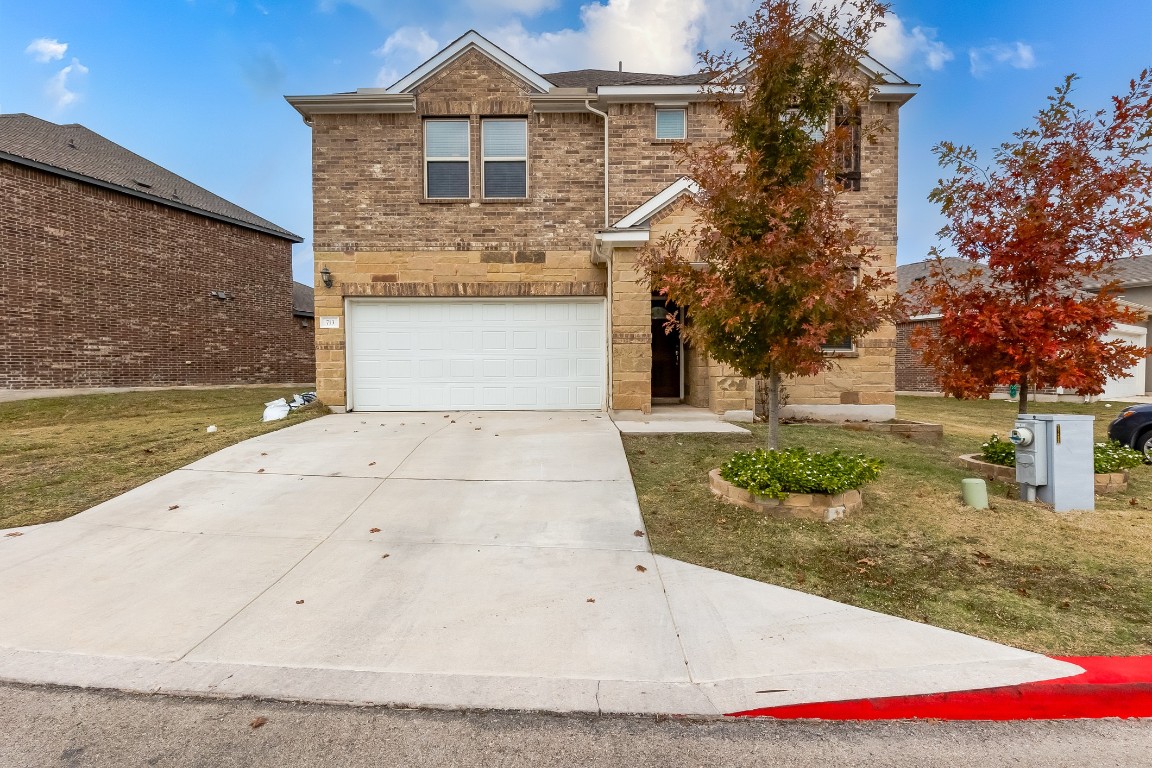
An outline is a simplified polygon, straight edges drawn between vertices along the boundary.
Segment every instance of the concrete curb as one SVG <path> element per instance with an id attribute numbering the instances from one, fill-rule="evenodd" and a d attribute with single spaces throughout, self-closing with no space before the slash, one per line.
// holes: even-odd
<path id="1" fill-rule="evenodd" d="M 867 720 L 925 719 L 998 721 L 1121 718 L 1152 718 L 1152 656 L 1130 657 L 1051 657 L 1083 667 L 1084 673 L 1059 679 L 985 689 L 925 695 L 839 701 L 764 708 L 729 714 L 733 717 L 762 717 L 780 719 Z"/>

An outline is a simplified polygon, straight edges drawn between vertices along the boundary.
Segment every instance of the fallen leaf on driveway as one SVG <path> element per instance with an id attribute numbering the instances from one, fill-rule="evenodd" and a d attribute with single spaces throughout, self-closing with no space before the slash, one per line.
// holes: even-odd
<path id="1" fill-rule="evenodd" d="M 635 565 L 635 570 L 642 573 L 647 571 L 646 567 L 642 565 Z"/>
<path id="2" fill-rule="evenodd" d="M 266 470 L 263 468 L 261 468 L 257 470 L 257 473 L 262 473 Z"/>
<path id="3" fill-rule="evenodd" d="M 306 602 L 302 599 L 298 599 L 300 600 L 295 601 L 297 605 L 305 604 L 303 603 Z"/>
<path id="4" fill-rule="evenodd" d="M 636 537 L 644 537 L 645 533 L 641 530 L 638 529 L 634 531 L 633 535 Z"/>
<path id="5" fill-rule="evenodd" d="M 253 729 L 257 729 L 265 725 L 268 721 L 267 717 L 260 716 L 251 721 L 250 726 Z"/>
<path id="6" fill-rule="evenodd" d="M 265 452 L 263 452 L 259 455 L 263 456 L 267 456 L 267 453 Z"/>
<path id="7" fill-rule="evenodd" d="M 168 506 L 168 510 L 170 511 L 178 509 L 180 505 L 176 504 Z"/>
<path id="8" fill-rule="evenodd" d="M 376 464 L 376 462 L 375 461 L 368 463 L 368 466 L 375 466 Z"/>
<path id="9" fill-rule="evenodd" d="M 16 537 L 21 536 L 24 534 L 22 532 L 16 531 L 18 532 L 13 532 L 6 534 L 5 533 L 5 537 Z"/>
<path id="10" fill-rule="evenodd" d="M 596 602 L 595 598 L 589 598 L 585 601 L 588 603 L 594 603 Z"/>
<path id="11" fill-rule="evenodd" d="M 385 559 L 389 557 L 391 555 L 388 553 L 386 553 L 381 556 L 381 559 Z"/>
<path id="12" fill-rule="evenodd" d="M 381 532 L 381 528 L 374 527 L 370 529 L 370 533 L 377 533 Z"/>

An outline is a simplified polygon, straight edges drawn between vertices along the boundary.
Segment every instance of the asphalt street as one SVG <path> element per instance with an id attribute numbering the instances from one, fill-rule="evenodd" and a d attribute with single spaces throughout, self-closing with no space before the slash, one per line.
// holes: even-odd
<path id="1" fill-rule="evenodd" d="M 1152 721 L 1113 720 L 998 723 L 968 722 L 895 722 L 845 723 L 701 720 L 614 716 L 565 716 L 530 713 L 402 710 L 244 700 L 197 699 L 63 688 L 0 684 L 0 766 L 246 766 L 374 766 L 537 766 L 613 766 L 674 768 L 684 766 L 891 767 L 976 766 L 1134 768 L 1152 764 Z"/>

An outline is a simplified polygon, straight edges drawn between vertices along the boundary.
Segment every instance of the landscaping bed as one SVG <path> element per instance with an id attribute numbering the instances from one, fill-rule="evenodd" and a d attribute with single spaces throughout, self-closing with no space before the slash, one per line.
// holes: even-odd
<path id="1" fill-rule="evenodd" d="M 1056 515 L 1041 506 L 1006 498 L 1014 483 L 991 483 L 991 510 L 977 511 L 962 504 L 959 481 L 970 474 L 956 464 L 956 456 L 973 451 L 995 429 L 1005 434 L 1014 422 L 1015 403 L 900 397 L 897 410 L 904 419 L 943 423 L 945 435 L 940 446 L 914 444 L 893 435 L 805 425 L 782 426 L 782 445 L 873 456 L 885 463 L 880 478 L 863 488 L 864 510 L 831 524 L 816 520 L 779 519 L 718 500 L 709 489 L 708 474 L 738 451 L 765 446 L 764 426 L 752 425 L 753 435 L 624 435 L 624 440 L 651 544 L 658 554 L 1040 652 L 1071 655 L 1152 653 L 1152 515 L 1152 466 L 1131 469 L 1128 492 L 1099 498 L 1095 512 Z M 1096 413 L 1096 439 L 1104 441 L 1108 421 L 1122 406 L 1037 403 L 1036 412 Z"/>
<path id="2" fill-rule="evenodd" d="M 328 413 L 320 404 L 294 411 L 284 420 L 261 423 L 265 403 L 293 393 L 284 387 L 261 388 L 179 389 L 37 399 L 0 403 L 0 529 L 61 520 L 239 441 Z M 218 428 L 213 434 L 205 431 L 211 424 Z"/>
<path id="3" fill-rule="evenodd" d="M 981 460 L 980 454 L 968 454 L 959 456 L 960 465 L 972 473 L 989 480 L 995 480 L 1006 483 L 1016 483 L 1015 468 Z M 1094 478 L 1094 492 L 1098 494 L 1119 493 L 1127 491 L 1129 474 L 1127 469 L 1118 472 L 1106 473 L 1095 473 Z"/>

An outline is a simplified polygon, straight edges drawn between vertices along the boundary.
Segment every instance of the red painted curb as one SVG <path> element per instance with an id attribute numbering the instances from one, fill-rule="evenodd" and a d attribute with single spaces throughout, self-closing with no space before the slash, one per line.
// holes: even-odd
<path id="1" fill-rule="evenodd" d="M 825 702 L 768 707 L 732 713 L 731 717 L 767 717 L 783 719 L 868 720 L 921 719 L 1004 721 L 1038 719 L 1075 719 L 1152 717 L 1152 656 L 1132 657 L 1052 657 L 1079 666 L 1085 670 L 1082 674 L 1046 681 L 994 688 L 945 693 Z"/>

